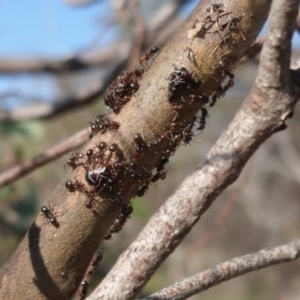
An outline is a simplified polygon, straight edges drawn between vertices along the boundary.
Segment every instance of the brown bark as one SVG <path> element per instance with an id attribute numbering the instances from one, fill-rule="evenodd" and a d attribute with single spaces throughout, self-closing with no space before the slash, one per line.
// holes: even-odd
<path id="1" fill-rule="evenodd" d="M 118 115 L 113 115 L 112 119 L 120 124 L 120 129 L 101 135 L 99 134 L 83 147 L 82 153 L 95 146 L 100 140 L 109 143 L 117 143 L 129 161 L 134 155 L 133 134 L 139 132 L 148 143 L 170 129 L 170 124 L 176 115 L 168 100 L 168 78 L 174 70 L 174 66 L 183 66 L 200 77 L 202 82 L 202 93 L 210 94 L 215 91 L 221 79 L 221 71 L 224 67 L 219 65 L 221 59 L 227 68 L 230 68 L 238 61 L 253 42 L 266 19 L 270 4 L 270 0 L 243 1 L 234 0 L 226 4 L 227 13 L 221 21 L 226 23 L 229 16 L 238 18 L 238 29 L 233 30 L 229 29 L 230 39 L 220 38 L 220 32 L 202 34 L 201 23 L 206 10 L 210 5 L 210 1 L 201 1 L 182 27 L 163 49 L 152 66 L 142 79 L 140 83 L 140 88 L 136 95 L 122 110 Z M 0 298 L 7 299 L 69 299 L 74 293 L 92 257 L 121 208 L 120 204 L 114 203 L 105 197 L 98 199 L 92 209 L 88 209 L 84 204 L 87 200 L 86 195 L 77 192 L 72 194 L 66 192 L 64 184 L 67 179 L 75 179 L 85 183 L 85 173 L 82 168 L 78 168 L 66 176 L 50 198 L 50 203 L 57 215 L 60 226 L 56 228 L 44 220 L 42 215 L 39 215 L 18 248 L 0 272 L 0 279 L 1 285 Z M 167 145 L 160 145 L 158 149 L 150 150 L 143 156 L 137 159 L 140 166 L 148 171 L 152 170 L 159 161 Z M 125 193 L 122 197 L 122 202 L 127 204 L 134 195 L 141 184 L 125 177 L 123 181 Z M 190 121 L 203 104 L 196 103 L 182 113 L 181 118 Z M 186 47 L 190 47 L 195 57 L 197 67 L 188 59 Z M 212 28 L 216 29 L 216 23 Z"/>

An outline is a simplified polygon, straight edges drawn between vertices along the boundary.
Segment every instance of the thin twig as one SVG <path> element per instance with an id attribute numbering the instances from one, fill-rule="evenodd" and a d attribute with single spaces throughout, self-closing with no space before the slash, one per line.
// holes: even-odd
<path id="1" fill-rule="evenodd" d="M 281 263 L 296 260 L 300 255 L 300 240 L 295 240 L 287 244 L 268 249 L 264 249 L 256 252 L 239 257 L 233 259 L 222 263 L 213 268 L 207 270 L 185 279 L 163 289 L 162 290 L 147 297 L 143 300 L 183 300 L 208 289 L 230 279 L 270 266 Z"/>
<path id="2" fill-rule="evenodd" d="M 45 103 L 37 105 L 26 107 L 21 107 L 15 110 L 0 111 L 0 121 L 22 121 L 30 119 L 35 119 L 50 118 L 56 116 L 61 113 L 68 111 L 71 109 L 79 108 L 98 99 L 104 92 L 107 86 L 120 70 L 123 66 L 125 60 L 124 56 L 124 60 L 117 64 L 114 68 L 103 80 L 99 80 L 95 81 L 83 90 L 77 92 L 62 99 L 58 99 L 50 103 Z"/>
<path id="3" fill-rule="evenodd" d="M 115 63 L 117 57 L 122 56 L 122 52 L 126 51 L 128 47 L 128 42 L 119 42 L 107 47 L 105 49 L 100 51 L 96 51 L 88 54 L 83 57 L 79 57 L 76 53 L 72 57 L 57 59 L 51 59 L 30 57 L 24 58 L 10 57 L 0 58 L 0 74 L 38 73 L 43 72 L 53 73 L 70 72 L 74 71 L 85 70 L 91 67 L 99 66 L 104 67 L 109 66 Z"/>
<path id="4" fill-rule="evenodd" d="M 0 188 L 11 183 L 33 171 L 39 167 L 49 162 L 57 159 L 64 154 L 67 153 L 73 149 L 80 146 L 88 140 L 89 133 L 86 127 L 85 129 L 81 130 L 67 139 L 59 143 L 48 149 L 44 152 L 35 157 L 7 170 L 0 174 Z"/>

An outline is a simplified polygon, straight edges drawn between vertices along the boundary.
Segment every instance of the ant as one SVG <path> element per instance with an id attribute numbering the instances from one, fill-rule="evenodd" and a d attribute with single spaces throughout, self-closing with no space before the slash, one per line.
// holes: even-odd
<path id="1" fill-rule="evenodd" d="M 95 271 L 99 263 L 102 261 L 103 257 L 102 253 L 98 251 L 92 261 L 90 265 L 90 269 L 87 274 L 88 275 L 92 275 Z"/>
<path id="2" fill-rule="evenodd" d="M 139 64 L 140 64 L 139 68 L 134 71 L 134 73 L 137 77 L 141 77 L 144 73 L 145 67 L 146 62 L 148 62 L 150 58 L 160 50 L 158 47 L 152 47 L 151 49 L 147 50 L 145 54 L 139 59 Z"/>
<path id="3" fill-rule="evenodd" d="M 138 79 L 144 74 L 145 64 L 150 58 L 152 56 L 159 51 L 159 48 L 153 47 L 144 54 L 139 60 L 139 68 L 131 72 L 125 71 L 120 75 L 117 78 L 108 88 L 104 100 L 105 104 L 112 109 L 115 114 L 118 114 L 124 105 L 131 99 L 134 94 L 138 91 L 139 87 Z M 97 131 L 97 127 L 92 125 L 92 130 Z"/>
<path id="4" fill-rule="evenodd" d="M 128 72 L 124 71 L 118 78 L 118 82 L 119 82 L 116 88 L 116 92 L 121 95 L 128 94 L 128 95 L 133 94 L 138 91 L 139 87 L 139 85 L 135 74 L 131 72 Z"/>
<path id="5" fill-rule="evenodd" d="M 142 65 L 146 62 L 156 53 L 160 50 L 158 47 L 152 47 L 152 48 L 146 51 L 146 52 L 139 60 L 140 65 Z"/>
<path id="6" fill-rule="evenodd" d="M 151 182 L 155 182 L 159 180 L 159 179 L 164 180 L 166 177 L 167 172 L 166 169 L 162 168 L 164 169 L 159 170 L 158 169 L 151 178 Z"/>
<path id="7" fill-rule="evenodd" d="M 107 95 L 104 99 L 105 105 L 113 110 L 114 113 L 117 114 L 119 113 L 123 105 L 122 104 L 113 94 L 113 92 L 111 92 L 107 94 Z"/>
<path id="8" fill-rule="evenodd" d="M 114 143 L 110 145 L 108 149 L 109 150 L 109 154 L 106 157 L 104 161 L 103 159 L 103 165 L 107 165 L 111 161 L 113 154 L 118 152 L 119 154 L 121 150 L 121 148 L 120 150 L 118 144 Z"/>
<path id="9" fill-rule="evenodd" d="M 80 165 L 82 165 L 82 162 L 79 161 L 84 158 L 84 155 L 81 153 L 77 153 L 71 157 L 68 161 L 67 163 L 73 170 L 79 166 Z"/>
<path id="10" fill-rule="evenodd" d="M 86 298 L 89 285 L 90 284 L 86 281 L 84 280 L 80 282 L 81 290 L 79 293 L 79 300 L 84 300 Z"/>
<path id="11" fill-rule="evenodd" d="M 86 153 L 87 161 L 85 162 L 90 163 L 92 162 L 93 155 L 94 153 L 93 149 L 89 149 L 89 151 L 88 149 Z"/>
<path id="12" fill-rule="evenodd" d="M 135 132 L 133 140 L 137 153 L 136 154 L 137 156 L 141 155 L 145 151 L 148 149 L 148 145 L 144 139 L 141 134 Z"/>
<path id="13" fill-rule="evenodd" d="M 88 196 L 88 199 L 86 203 L 86 207 L 88 208 L 92 208 L 94 202 L 94 198 L 96 194 L 97 196 L 97 192 L 95 188 L 95 187 L 90 188 L 90 190 L 89 191 L 84 188 L 83 184 L 76 180 L 73 182 L 70 180 L 68 180 L 65 184 L 65 186 L 70 193 L 73 193 L 77 191 L 83 193 Z"/>
<path id="14" fill-rule="evenodd" d="M 176 67 L 174 72 L 171 73 L 169 79 L 169 89 L 168 94 L 170 100 L 173 96 L 174 96 L 177 89 L 178 88 L 180 88 L 180 86 L 185 84 L 186 83 L 186 79 L 189 75 L 189 72 L 183 67 Z"/>
<path id="15" fill-rule="evenodd" d="M 123 152 L 115 142 L 108 147 L 109 153 L 105 157 L 103 152 L 100 156 L 103 159 L 100 166 L 95 166 L 92 168 L 87 164 L 85 165 L 86 175 L 86 180 L 88 184 L 94 186 L 99 187 L 100 183 L 106 185 L 112 183 L 112 178 L 110 177 L 115 177 L 112 172 L 115 171 L 116 174 L 116 168 L 120 169 L 122 167 L 115 163 L 110 163 L 114 155 L 120 159 L 120 158 L 124 159 L 124 155 Z M 107 144 L 105 142 L 102 142 L 97 145 L 99 149 L 103 150 L 107 148 Z"/>
<path id="16" fill-rule="evenodd" d="M 91 209 L 95 203 L 95 199 L 93 198 L 97 195 L 97 191 L 96 187 L 92 186 L 94 187 L 90 187 L 89 191 L 84 190 L 86 196 L 88 196 L 88 198 L 86 202 L 85 201 L 85 205 L 86 207 Z"/>
<path id="17" fill-rule="evenodd" d="M 53 209 L 49 206 L 49 208 L 45 206 L 42 206 L 41 211 L 41 212 L 47 221 L 51 223 L 54 227 L 58 228 L 60 224 L 59 223 L 53 213 Z"/>
<path id="18" fill-rule="evenodd" d="M 191 103 L 195 103 L 208 104 L 209 100 L 209 98 L 205 95 L 195 95 L 191 94 L 190 97 Z"/>
<path id="19" fill-rule="evenodd" d="M 223 87 L 224 93 L 230 88 L 234 86 L 234 81 L 235 75 L 233 73 L 226 69 L 225 64 L 223 61 L 220 61 L 219 64 L 220 65 L 222 78 L 225 78 L 227 75 L 229 78 L 229 80 L 227 84 Z"/>
<path id="20" fill-rule="evenodd" d="M 107 148 L 107 144 L 106 143 L 102 141 L 103 142 L 98 143 L 97 145 L 98 149 L 102 152 L 106 150 Z"/>
<path id="21" fill-rule="evenodd" d="M 170 160 L 166 157 L 162 157 L 160 161 L 157 166 L 157 171 L 161 171 L 160 170 L 164 169 L 164 167 L 169 161 Z"/>
<path id="22" fill-rule="evenodd" d="M 85 176 L 86 180 L 87 181 L 89 185 L 96 186 L 96 187 L 99 186 L 101 178 L 105 178 L 103 174 L 105 174 L 107 167 L 99 167 L 98 169 L 88 170 L 87 171 Z"/>
<path id="23" fill-rule="evenodd" d="M 213 94 L 211 100 L 210 104 L 209 102 L 209 107 L 210 107 L 214 106 L 217 100 L 221 97 L 225 96 L 225 95 L 229 88 L 233 87 L 234 85 L 234 81 L 235 75 L 231 72 L 225 68 L 225 63 L 222 61 L 220 61 L 219 64 L 221 71 L 222 80 L 223 78 L 224 80 L 227 75 L 229 78 L 228 82 L 222 88 L 221 84 Z"/>
<path id="24" fill-rule="evenodd" d="M 84 189 L 82 182 L 81 184 L 78 180 L 75 180 L 73 183 L 71 180 L 67 180 L 65 184 L 66 189 L 71 193 L 73 193 L 77 191 L 81 192 L 85 190 Z"/>
<path id="25" fill-rule="evenodd" d="M 115 81 L 108 87 L 106 96 L 104 100 L 106 105 L 111 108 L 115 114 L 119 113 L 121 109 L 131 98 L 139 89 L 139 85 L 137 80 L 137 76 L 135 73 L 131 72 L 124 71 L 121 75 L 119 75 Z"/>
<path id="26" fill-rule="evenodd" d="M 103 134 L 104 133 L 108 130 L 116 130 L 118 129 L 120 125 L 119 123 L 112 120 L 107 119 L 106 120 L 104 116 L 100 116 L 96 117 L 95 121 L 90 123 L 91 125 L 91 132 L 95 135 L 100 132 L 101 133 Z"/>
<path id="27" fill-rule="evenodd" d="M 109 231 L 105 236 L 104 239 L 111 239 L 113 233 L 119 233 L 123 227 L 127 219 L 129 218 L 133 211 L 133 206 L 132 208 L 131 204 L 123 204 L 121 212 L 114 222 Z"/>
<path id="28" fill-rule="evenodd" d="M 136 193 L 137 198 L 138 197 L 140 197 L 144 196 L 147 191 L 148 191 L 149 187 L 149 182 L 146 183 L 142 186 L 140 187 Z"/>

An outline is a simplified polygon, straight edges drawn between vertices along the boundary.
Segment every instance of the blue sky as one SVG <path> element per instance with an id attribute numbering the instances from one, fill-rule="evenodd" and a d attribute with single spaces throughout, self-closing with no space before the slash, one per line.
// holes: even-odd
<path id="1" fill-rule="evenodd" d="M 10 58 L 14 57 L 21 58 L 31 57 L 48 58 L 63 58 L 68 57 L 90 45 L 97 36 L 102 35 L 96 48 L 101 48 L 116 39 L 118 33 L 116 25 L 107 30 L 108 24 L 111 22 L 112 14 L 109 0 L 98 0 L 95 4 L 77 7 L 68 5 L 62 0 L 0 0 L 0 58 Z M 56 82 L 48 76 L 42 76 L 23 74 L 21 75 L 0 75 L 0 109 L 6 107 L 11 107 L 26 103 L 25 99 L 20 100 L 15 97 L 7 97 L 3 99 L 2 95 L 8 91 L 18 91 L 18 93 L 27 95 L 28 98 L 36 98 L 37 100 L 49 100 L 53 98 L 53 93 L 57 92 L 56 86 Z M 194 0 L 185 5 L 181 13 L 182 18 L 185 18 L 199 1 Z M 299 46 L 299 34 L 296 34 L 294 40 Z M 37 82 L 39 87 L 38 92 L 36 88 Z M 151 5 L 154 2 L 160 0 L 152 0 Z M 142 0 L 143 3 L 150 0 Z"/>
<path id="2" fill-rule="evenodd" d="M 71 6 L 60 0 L 2 0 L 0 3 L 0 56 L 18 56 L 18 57 L 31 56 L 49 57 L 58 56 L 58 57 L 71 55 L 74 51 L 78 51 L 87 46 L 99 33 L 103 33 L 107 30 L 101 26 L 110 23 L 112 15 L 110 1 L 99 1 L 94 4 L 80 7 Z M 113 27 L 100 40 L 99 47 L 103 46 L 114 38 L 116 33 Z M 198 1 L 190 1 L 192 2 L 184 7 L 183 15 L 187 15 Z"/>
<path id="3" fill-rule="evenodd" d="M 101 24 L 110 20 L 111 12 L 109 1 L 100 1 L 96 4 L 82 7 L 72 7 L 59 0 L 20 0 L 2 0 L 0 3 L 0 55 L 5 56 L 16 56 L 20 57 L 29 56 L 51 57 L 56 56 L 67 56 L 87 45 L 99 32 Z M 110 35 L 106 35 L 106 38 Z"/>
<path id="4" fill-rule="evenodd" d="M 117 26 L 109 26 L 112 16 L 111 5 L 110 1 L 99 0 L 94 5 L 78 6 L 71 6 L 60 0 L 0 0 L 0 58 L 24 58 L 28 57 L 47 58 L 66 58 L 86 48 L 99 36 L 101 36 L 96 47 L 99 48 L 103 47 L 117 38 L 118 33 Z M 0 108 L 11 108 L 21 105 L 25 105 L 33 99 L 37 101 L 48 101 L 55 97 L 57 91 L 55 78 L 48 75 L 13 74 L 15 75 L 0 75 Z M 191 1 L 182 11 L 183 19 L 193 8 L 198 1 Z M 8 92 L 16 92 L 27 97 L 28 100 L 12 96 L 8 97 L 2 96 Z"/>

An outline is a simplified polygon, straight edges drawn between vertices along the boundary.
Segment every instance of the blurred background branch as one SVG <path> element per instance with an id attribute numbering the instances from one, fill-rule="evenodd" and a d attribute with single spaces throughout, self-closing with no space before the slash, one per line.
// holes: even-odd
<path id="1" fill-rule="evenodd" d="M 230 279 L 270 266 L 281 263 L 292 261 L 299 258 L 300 254 L 300 240 L 296 240 L 287 244 L 269 249 L 263 249 L 258 252 L 245 255 L 220 264 L 213 268 L 207 270 L 178 282 L 154 294 L 143 299 L 147 300 L 183 300 L 208 289 Z"/>

